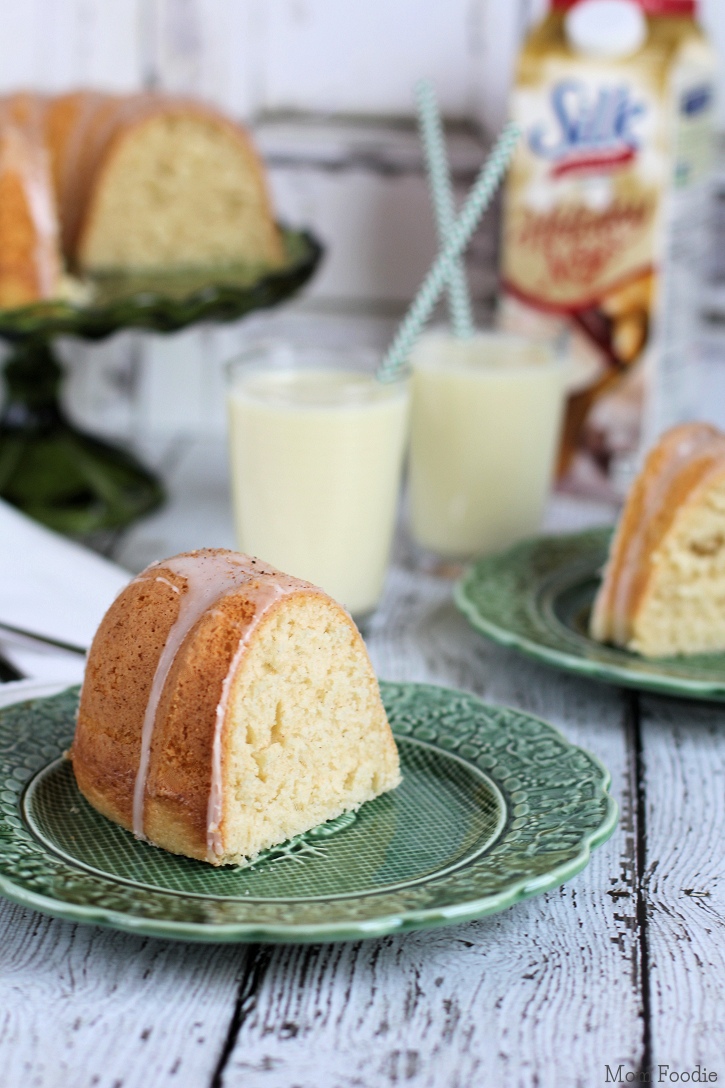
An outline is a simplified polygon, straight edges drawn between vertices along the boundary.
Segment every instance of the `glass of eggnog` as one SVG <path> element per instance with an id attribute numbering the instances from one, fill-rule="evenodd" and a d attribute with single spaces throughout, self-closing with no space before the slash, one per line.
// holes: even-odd
<path id="1" fill-rule="evenodd" d="M 409 385 L 405 380 L 384 384 L 375 379 L 376 354 L 364 351 L 336 351 L 271 343 L 256 345 L 228 365 L 228 416 L 233 503 L 239 548 L 289 573 L 318 585 L 346 607 L 356 619 L 373 612 L 381 596 L 392 543 L 407 430 Z"/>
<path id="2" fill-rule="evenodd" d="M 433 331 L 421 337 L 412 351 L 410 476 L 409 489 L 411 531 L 415 543 L 423 550 L 423 557 L 457 561 L 496 551 L 538 531 L 552 480 L 560 432 L 568 367 L 551 345 L 499 332 L 480 332 L 467 339 L 455 339 L 446 331 Z"/>

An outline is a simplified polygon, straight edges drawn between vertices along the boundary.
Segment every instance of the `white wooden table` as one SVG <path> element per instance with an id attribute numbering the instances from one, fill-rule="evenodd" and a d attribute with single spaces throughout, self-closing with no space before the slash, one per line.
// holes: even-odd
<path id="1" fill-rule="evenodd" d="M 397 564 L 367 640 L 380 677 L 451 684 L 542 715 L 599 756 L 610 769 L 621 815 L 619 828 L 584 872 L 562 888 L 476 923 L 356 944 L 313 946 L 200 946 L 141 938 L 56 921 L 0 901 L 0 1082 L 1 1088 L 219 1088 L 466 1088 L 594 1086 L 629 1079 L 654 1066 L 653 1083 L 674 1083 L 669 1074 L 692 1072 L 699 1065 L 725 1082 L 725 707 L 639 696 L 556 673 L 489 644 L 472 630 L 451 604 L 451 585 Z M 169 446 L 172 499 L 168 509 L 132 532 L 116 548 L 116 557 L 131 568 L 186 547 L 233 544 L 222 444 Z M 606 518 L 608 511 L 560 500 L 549 510 L 549 529 L 575 528 Z"/>

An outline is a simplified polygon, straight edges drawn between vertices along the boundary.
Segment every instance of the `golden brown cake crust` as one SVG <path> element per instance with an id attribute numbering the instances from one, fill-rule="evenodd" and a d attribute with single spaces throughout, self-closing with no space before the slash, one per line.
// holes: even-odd
<path id="1" fill-rule="evenodd" d="M 212 749 L 216 715 L 223 684 L 239 642 L 252 622 L 255 612 L 254 605 L 240 594 L 222 601 L 212 612 L 206 614 L 176 658 L 160 704 L 150 757 L 145 816 L 145 830 L 151 841 L 161 842 L 173 827 L 185 852 L 204 859 L 208 854 L 208 803 L 211 784 Z M 187 849 L 190 842 L 196 845 L 194 851 Z"/>
<path id="2" fill-rule="evenodd" d="M 208 808 L 212 773 L 212 748 L 222 687 L 241 642 L 268 622 L 288 595 L 325 597 L 343 622 L 355 627 L 345 611 L 317 588 L 260 563 L 258 581 L 263 587 L 278 584 L 284 591 L 259 613 L 260 599 L 256 584 L 234 591 L 203 612 L 181 644 L 169 672 L 157 710 L 146 780 L 143 828 L 147 838 L 169 850 L 212 862 L 209 846 Z M 125 588 L 107 612 L 97 632 L 89 654 L 79 708 L 76 732 L 70 755 L 79 789 L 95 808 L 131 831 L 134 824 L 134 792 L 140 763 L 144 720 L 159 659 L 182 609 L 182 598 L 189 588 L 185 577 L 162 563 L 148 568 Z M 173 558 L 237 556 L 220 549 L 206 549 Z M 223 751 L 229 738 L 222 732 Z"/>
<path id="3" fill-rule="evenodd" d="M 71 137 L 78 123 L 78 119 L 85 106 L 89 92 L 76 91 L 51 98 L 46 101 L 43 124 L 45 142 L 49 152 L 55 192 L 58 203 L 62 201 L 63 185 L 67 170 L 68 150 L 72 141 Z"/>
<path id="4" fill-rule="evenodd" d="M 632 637 L 633 620 L 646 595 L 652 570 L 651 559 L 672 525 L 679 510 L 697 491 L 701 484 L 719 469 L 725 469 L 725 436 L 710 424 L 695 422 L 677 426 L 666 432 L 648 455 L 643 468 L 631 488 L 612 543 L 603 581 L 594 604 L 591 623 L 592 638 L 626 646 Z"/>
<path id="5" fill-rule="evenodd" d="M 3 196 L 7 211 L 5 221 L 17 220 L 19 225 L 0 249 L 0 306 L 12 306 L 59 294 L 63 261 L 71 268 L 83 268 L 83 247 L 94 226 L 99 195 L 106 175 L 121 144 L 153 118 L 181 116 L 202 118 L 231 137 L 242 148 L 257 191 L 257 204 L 265 252 L 254 256 L 272 266 L 283 260 L 282 242 L 274 218 L 262 163 L 246 130 L 210 106 L 198 101 L 148 93 L 120 96 L 82 90 L 52 97 L 26 91 L 0 97 L 0 144 L 12 143 L 12 158 Z M 39 233 L 36 224 L 31 223 L 25 210 L 30 207 L 29 175 L 37 192 L 40 185 L 54 221 L 45 239 L 47 252 L 41 252 L 42 266 L 32 267 Z M 21 168 L 16 167 L 19 143 L 25 146 Z"/>
<path id="6" fill-rule="evenodd" d="M 117 598 L 104 617 L 94 638 L 87 664 L 71 758 L 79 788 L 94 806 L 127 828 L 132 829 L 134 784 L 140 761 L 142 723 L 158 659 L 179 613 L 179 596 L 166 583 L 133 581 Z"/>
<path id="7" fill-rule="evenodd" d="M 42 101 L 28 94 L 18 94 L 0 100 L 0 307 L 14 307 L 56 295 L 61 272 L 57 214 L 51 180 L 49 159 L 42 141 Z"/>

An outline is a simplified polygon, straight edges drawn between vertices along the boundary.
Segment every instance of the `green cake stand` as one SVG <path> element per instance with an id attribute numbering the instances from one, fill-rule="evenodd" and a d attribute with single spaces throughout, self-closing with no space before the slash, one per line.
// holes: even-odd
<path id="1" fill-rule="evenodd" d="M 11 352 L 5 364 L 5 397 L 0 419 L 0 497 L 55 530 L 77 537 L 123 527 L 159 506 L 165 496 L 160 481 L 127 450 L 86 433 L 74 426 L 64 413 L 59 396 L 63 373 L 52 348 L 53 338 L 64 334 L 96 341 L 127 327 L 170 333 L 202 321 L 232 321 L 258 309 L 271 307 L 290 297 L 310 279 L 322 256 L 322 245 L 308 232 L 281 228 L 286 253 L 283 265 L 271 271 L 248 265 L 166 272 L 104 274 L 89 277 L 92 301 L 82 305 L 58 300 L 46 301 L 11 310 L 0 310 L 0 336 L 11 344 Z"/>

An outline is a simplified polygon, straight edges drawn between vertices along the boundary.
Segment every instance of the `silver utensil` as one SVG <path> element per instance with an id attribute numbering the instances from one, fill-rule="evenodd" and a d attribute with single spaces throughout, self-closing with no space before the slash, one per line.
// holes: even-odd
<path id="1" fill-rule="evenodd" d="M 31 643 L 38 644 L 85 656 L 88 652 L 86 648 L 58 639 L 9 624 L 0 621 L 0 639 L 6 634 L 12 637 L 13 641 L 27 641 Z"/>

